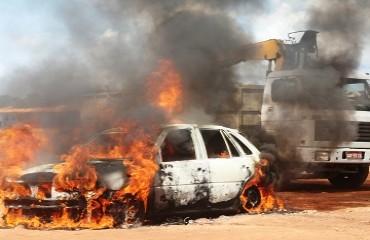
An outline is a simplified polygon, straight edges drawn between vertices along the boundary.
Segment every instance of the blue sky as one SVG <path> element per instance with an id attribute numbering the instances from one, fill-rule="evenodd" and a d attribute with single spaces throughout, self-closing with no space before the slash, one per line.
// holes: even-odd
<path id="1" fill-rule="evenodd" d="M 61 0 L 0 0 L 0 82 L 3 82 L 6 77 L 16 69 L 21 68 L 32 68 L 33 65 L 38 63 L 44 58 L 51 55 L 51 53 L 68 45 L 70 40 L 65 25 L 58 16 L 57 9 L 64 2 Z M 311 6 L 318 4 L 320 0 L 299 1 L 291 0 L 267 0 L 268 10 L 257 15 L 251 18 L 241 14 L 236 16 L 237 21 L 246 28 L 246 31 L 252 31 L 257 41 L 261 41 L 273 38 L 286 39 L 288 32 L 306 29 L 304 24 L 307 17 L 307 9 Z M 363 52 L 362 59 L 358 70 L 364 72 L 370 72 L 370 51 L 367 47 Z M 369 44 L 369 39 L 365 41 Z"/>
<path id="2" fill-rule="evenodd" d="M 24 0 L 11 0 L 13 1 L 0 0 L 0 36 L 0 77 L 10 73 L 17 67 L 30 66 L 47 55 L 51 50 L 60 46 L 66 41 L 65 37 L 63 24 L 55 17 L 55 8 L 59 1 L 35 0 L 30 1 Z"/>

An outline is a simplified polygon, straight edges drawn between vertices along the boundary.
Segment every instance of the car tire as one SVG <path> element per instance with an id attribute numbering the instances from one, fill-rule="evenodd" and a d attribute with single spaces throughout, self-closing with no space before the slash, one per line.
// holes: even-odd
<path id="1" fill-rule="evenodd" d="M 131 203 L 126 204 L 125 213 L 125 224 L 128 225 L 133 225 L 137 226 L 142 224 L 144 220 L 145 212 L 144 204 L 143 202 L 138 200 L 134 200 L 134 202 L 129 202 Z"/>
<path id="2" fill-rule="evenodd" d="M 145 216 L 144 205 L 142 201 L 137 201 L 132 199 L 124 201 L 120 201 L 116 200 L 110 205 L 106 211 L 107 212 L 109 216 L 113 217 L 114 221 L 114 227 L 117 227 L 125 225 L 126 226 L 141 225 L 142 221 L 143 221 Z"/>
<path id="3" fill-rule="evenodd" d="M 358 172 L 356 173 L 344 173 L 338 172 L 335 176 L 331 177 L 328 178 L 329 182 L 334 186 L 340 188 L 356 188 L 362 185 L 366 180 L 368 176 L 369 172 L 369 166 L 358 166 Z"/>
<path id="4" fill-rule="evenodd" d="M 243 191 L 243 193 L 242 193 L 246 200 L 246 201 L 242 203 L 242 209 L 246 212 L 253 212 L 253 210 L 259 207 L 261 203 L 261 193 L 257 186 L 251 186 Z"/>

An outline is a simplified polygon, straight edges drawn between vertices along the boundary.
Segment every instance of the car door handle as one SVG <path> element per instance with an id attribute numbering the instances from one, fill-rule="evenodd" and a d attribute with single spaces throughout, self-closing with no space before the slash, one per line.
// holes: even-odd
<path id="1" fill-rule="evenodd" d="M 270 112 L 272 112 L 274 109 L 274 107 L 269 107 L 266 109 Z"/>

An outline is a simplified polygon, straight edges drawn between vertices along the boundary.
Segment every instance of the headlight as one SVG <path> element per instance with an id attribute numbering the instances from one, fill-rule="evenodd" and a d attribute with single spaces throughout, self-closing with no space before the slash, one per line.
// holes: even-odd
<path id="1" fill-rule="evenodd" d="M 315 154 L 315 160 L 318 161 L 330 161 L 330 151 L 316 151 Z"/>
<path id="2" fill-rule="evenodd" d="M 80 195 L 80 193 L 76 192 L 60 192 L 55 190 L 55 187 L 52 187 L 51 190 L 51 197 L 52 199 L 63 200 L 71 200 L 78 199 L 78 198 Z"/>

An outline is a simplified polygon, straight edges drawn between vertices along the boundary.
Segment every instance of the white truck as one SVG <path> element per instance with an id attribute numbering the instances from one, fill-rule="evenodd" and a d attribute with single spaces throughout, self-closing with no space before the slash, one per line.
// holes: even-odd
<path id="1" fill-rule="evenodd" d="M 235 97 L 238 107 L 225 106 L 220 112 L 218 117 L 222 124 L 244 131 L 255 145 L 275 153 L 276 161 L 276 166 L 282 176 L 281 181 L 292 179 L 303 178 L 327 178 L 331 184 L 337 187 L 351 188 L 361 186 L 367 178 L 369 172 L 370 156 L 370 89 L 367 75 L 348 77 L 342 77 L 334 70 L 317 66 L 314 61 L 317 54 L 316 31 L 305 31 L 299 43 L 287 43 L 280 40 L 273 39 L 250 45 L 234 54 L 221 60 L 227 65 L 231 65 L 248 60 L 268 60 L 269 64 L 264 85 L 238 85 Z M 275 61 L 275 68 L 273 72 L 272 65 Z"/>

